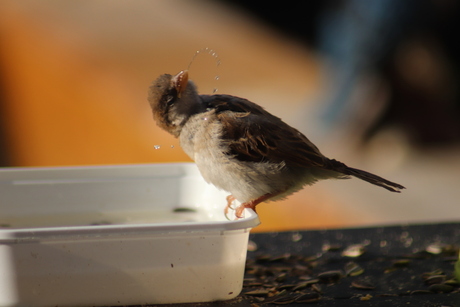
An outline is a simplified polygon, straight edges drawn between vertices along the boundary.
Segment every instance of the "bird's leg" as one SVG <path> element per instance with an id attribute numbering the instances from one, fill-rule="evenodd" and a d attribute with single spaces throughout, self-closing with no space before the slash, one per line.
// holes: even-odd
<path id="1" fill-rule="evenodd" d="M 242 204 L 238 207 L 236 209 L 235 214 L 237 218 L 241 218 L 243 217 L 242 215 L 245 208 L 248 208 L 254 210 L 257 214 L 256 210 L 256 206 L 260 203 L 279 194 L 280 193 L 268 193 L 263 195 L 258 198 Z"/>

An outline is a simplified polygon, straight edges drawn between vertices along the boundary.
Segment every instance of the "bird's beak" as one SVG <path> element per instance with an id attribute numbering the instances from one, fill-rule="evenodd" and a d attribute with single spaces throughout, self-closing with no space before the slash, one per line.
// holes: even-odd
<path id="1" fill-rule="evenodd" d="M 171 82 L 172 86 L 173 86 L 176 88 L 178 95 L 179 99 L 181 96 L 181 94 L 185 89 L 187 85 L 188 81 L 188 71 L 186 70 L 182 71 L 181 71 L 172 78 Z"/>

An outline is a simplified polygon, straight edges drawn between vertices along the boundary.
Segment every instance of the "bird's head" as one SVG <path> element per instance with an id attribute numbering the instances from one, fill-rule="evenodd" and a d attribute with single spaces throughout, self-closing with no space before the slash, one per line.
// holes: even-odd
<path id="1" fill-rule="evenodd" d="M 193 82 L 188 79 L 188 71 L 184 70 L 173 76 L 168 74 L 164 74 L 157 78 L 152 84 L 149 89 L 148 100 L 152 109 L 153 116 L 159 126 L 168 132 L 178 137 L 183 126 L 189 117 L 201 111 L 202 107 L 201 99 Z"/>

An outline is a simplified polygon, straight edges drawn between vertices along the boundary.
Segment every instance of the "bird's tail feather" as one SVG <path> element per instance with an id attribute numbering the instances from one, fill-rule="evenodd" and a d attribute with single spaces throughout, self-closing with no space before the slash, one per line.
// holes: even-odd
<path id="1" fill-rule="evenodd" d="M 399 193 L 401 189 L 405 189 L 405 187 L 399 184 L 392 182 L 381 177 L 365 171 L 349 167 L 342 163 L 338 161 L 334 160 L 330 160 L 331 164 L 331 170 L 339 172 L 346 175 L 350 175 L 373 184 L 384 188 L 390 191 Z"/>

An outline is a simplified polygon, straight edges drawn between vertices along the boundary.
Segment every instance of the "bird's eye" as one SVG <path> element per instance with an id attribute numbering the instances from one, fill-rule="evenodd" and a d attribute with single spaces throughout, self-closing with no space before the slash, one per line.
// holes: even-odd
<path id="1" fill-rule="evenodd" d="M 167 95 L 166 98 L 166 103 L 169 104 L 169 105 L 173 103 L 174 97 L 173 95 Z"/>

